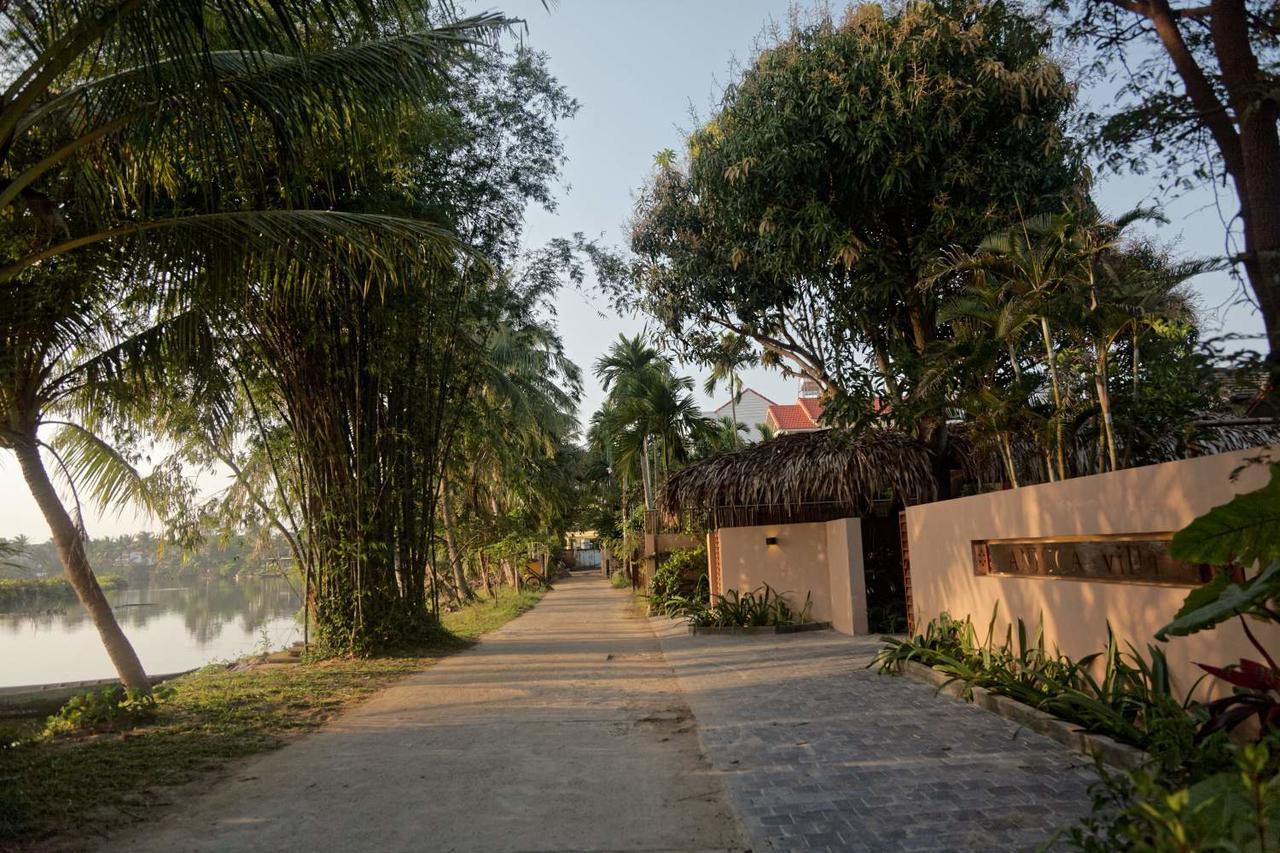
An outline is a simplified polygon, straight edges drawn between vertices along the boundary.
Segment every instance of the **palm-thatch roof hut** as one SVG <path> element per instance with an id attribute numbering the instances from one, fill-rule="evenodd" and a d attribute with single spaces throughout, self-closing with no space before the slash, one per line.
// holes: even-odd
<path id="1" fill-rule="evenodd" d="M 708 529 L 764 524 L 818 521 L 867 516 L 877 510 L 932 501 L 937 498 L 933 453 L 918 440 L 896 429 L 878 428 L 856 433 L 836 429 L 790 434 L 697 462 L 670 475 L 661 496 L 662 511 L 669 517 L 683 516 L 705 524 Z M 1280 440 L 1280 429 L 1273 423 L 1245 424 L 1216 415 L 1202 415 L 1181 433 L 1149 448 L 1134 464 L 1141 465 L 1262 446 Z M 955 423 L 948 425 L 948 463 L 963 483 L 997 485 L 1005 478 L 1004 465 L 992 439 L 974 432 L 969 423 Z M 1032 441 L 1016 438 L 1012 447 L 1020 485 L 1030 485 L 1047 480 L 1042 453 Z M 1077 474 L 1087 474 L 1094 447 L 1081 443 L 1073 455 Z"/>
<path id="2" fill-rule="evenodd" d="M 669 515 L 687 515 L 709 523 L 710 528 L 782 522 L 822 521 L 868 514 L 877 503 L 915 503 L 932 500 L 936 492 L 930 452 L 916 440 L 896 430 L 875 429 L 856 434 L 830 429 L 784 435 L 743 449 L 702 460 L 670 475 L 662 494 L 662 509 Z"/>

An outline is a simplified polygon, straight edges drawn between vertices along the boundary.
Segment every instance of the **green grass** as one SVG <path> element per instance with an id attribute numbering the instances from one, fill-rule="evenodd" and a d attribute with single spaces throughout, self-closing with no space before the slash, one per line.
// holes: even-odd
<path id="1" fill-rule="evenodd" d="M 51 604 L 74 602 L 77 597 L 69 582 L 64 578 L 0 579 L 0 612 L 11 612 L 47 606 Z M 98 578 L 98 582 L 104 591 L 109 592 L 127 586 L 123 579 L 113 576 L 103 576 Z"/>
<path id="2" fill-rule="evenodd" d="M 232 760 L 279 747 L 290 738 L 317 728 L 327 719 L 403 677 L 433 663 L 531 608 L 542 594 L 508 592 L 442 618 L 450 633 L 431 646 L 388 657 L 331 660 L 233 670 L 214 665 L 170 682 L 175 691 L 151 723 L 120 733 L 39 738 L 42 719 L 0 720 L 0 847 L 17 849 L 53 837 L 98 830 L 139 818 L 151 804 L 168 798 L 159 789 L 194 781 Z"/>

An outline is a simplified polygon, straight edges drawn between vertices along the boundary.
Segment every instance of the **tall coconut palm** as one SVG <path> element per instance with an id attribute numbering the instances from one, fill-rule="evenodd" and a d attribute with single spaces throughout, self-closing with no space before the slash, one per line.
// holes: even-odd
<path id="1" fill-rule="evenodd" d="M 738 421 L 736 406 L 742 395 L 743 389 L 741 370 L 758 364 L 758 358 L 749 339 L 728 331 L 721 336 L 709 365 L 711 371 L 703 386 L 704 392 L 710 396 L 718 386 L 725 385 L 729 391 L 732 422 L 737 425 Z M 733 446 L 741 446 L 736 427 L 733 432 Z"/>
<path id="2" fill-rule="evenodd" d="M 0 316 L 4 317 L 0 411 L 0 446 L 14 453 L 51 530 L 61 560 L 126 686 L 146 690 L 143 668 L 111 613 L 84 554 L 81 525 L 64 507 L 45 468 L 45 452 L 76 487 L 107 503 L 150 499 L 124 457 L 96 427 L 127 408 L 157 364 L 204 339 L 203 313 L 254 281 L 316 287 L 336 265 L 362 268 L 371 287 L 398 282 L 407 263 L 454 249 L 448 235 L 428 223 L 380 215 L 305 209 L 306 190 L 324 175 L 389 152 L 402 112 L 421 104 L 468 45 L 506 23 L 494 14 L 448 23 L 448 9 L 397 0 L 283 0 L 262 5 L 233 0 L 115 0 L 106 4 L 64 0 L 35 0 L 0 8 L 6 73 L 0 109 L 0 210 L 7 211 L 0 239 Z M 120 320 L 120 304 L 133 303 L 132 315 Z M 59 444 L 47 437 L 47 428 L 61 428 Z"/>
<path id="3" fill-rule="evenodd" d="M 118 317 L 116 293 L 95 278 L 86 276 L 74 259 L 58 258 L 17 280 L 0 283 L 0 447 L 15 454 L 27 485 L 49 526 L 56 549 L 71 584 L 94 625 L 124 685 L 143 692 L 150 686 L 136 654 L 118 624 L 86 557 L 80 507 L 82 497 L 110 507 L 133 502 L 149 509 L 160 509 L 158 494 L 130 463 L 126 452 L 114 446 L 104 428 L 127 420 L 135 430 L 140 422 L 133 405 L 145 401 L 147 381 L 177 348 L 198 348 L 204 332 L 198 314 L 187 310 L 129 325 Z M 44 454 L 51 458 L 72 489 L 74 515 L 65 508 L 46 468 Z"/>

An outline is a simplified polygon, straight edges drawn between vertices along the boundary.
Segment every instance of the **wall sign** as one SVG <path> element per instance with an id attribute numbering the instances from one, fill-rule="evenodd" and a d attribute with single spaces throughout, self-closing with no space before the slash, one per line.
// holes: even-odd
<path id="1" fill-rule="evenodd" d="M 1212 578 L 1212 567 L 1175 559 L 1168 553 L 1172 533 L 1151 533 L 1023 539 L 977 540 L 972 542 L 975 574 L 1163 584 L 1189 586 L 1206 582 Z"/>

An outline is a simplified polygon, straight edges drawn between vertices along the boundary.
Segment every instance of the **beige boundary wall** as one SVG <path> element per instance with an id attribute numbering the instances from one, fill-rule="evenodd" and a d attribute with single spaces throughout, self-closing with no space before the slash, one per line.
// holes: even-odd
<path id="1" fill-rule="evenodd" d="M 1182 603 L 1190 587 L 974 574 L 972 540 L 1107 534 L 1174 532 L 1211 507 L 1227 502 L 1236 493 L 1260 488 L 1268 480 L 1265 465 L 1248 466 L 1233 483 L 1229 475 L 1257 450 L 1180 461 L 911 507 L 906 510 L 916 630 L 945 610 L 958 619 L 968 615 L 983 634 L 998 601 L 1000 635 L 1012 619 L 1020 618 L 1033 627 L 1043 615 L 1047 643 L 1075 659 L 1104 649 L 1108 621 L 1122 642 L 1131 642 L 1145 654 L 1154 632 L 1169 621 Z M 1179 692 L 1190 687 L 1202 673 L 1193 662 L 1220 664 L 1258 655 L 1235 620 L 1213 631 L 1172 639 L 1163 645 Z M 1280 629 L 1273 625 L 1251 626 L 1261 642 L 1272 649 L 1280 647 Z"/>
<path id="2" fill-rule="evenodd" d="M 767 584 L 800 607 L 809 592 L 812 596 L 811 620 L 830 621 L 834 629 L 845 634 L 864 634 L 868 632 L 860 519 L 848 518 L 827 522 L 767 525 L 746 527 L 722 528 L 709 535 L 718 538 L 720 585 L 715 594 L 731 588 L 745 593 Z M 778 544 L 768 545 L 765 540 L 775 536 Z M 716 543 L 709 543 L 712 554 Z"/>

